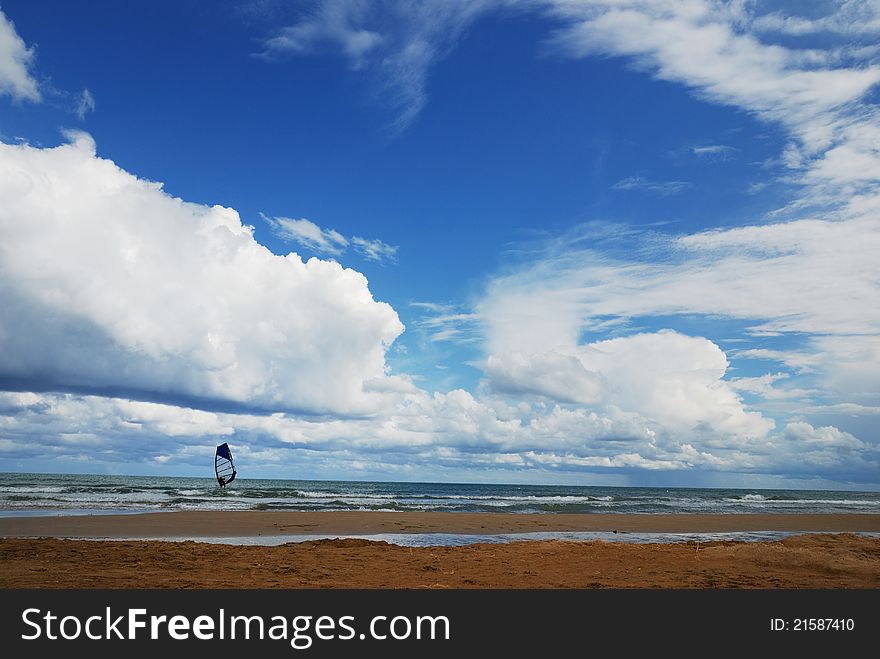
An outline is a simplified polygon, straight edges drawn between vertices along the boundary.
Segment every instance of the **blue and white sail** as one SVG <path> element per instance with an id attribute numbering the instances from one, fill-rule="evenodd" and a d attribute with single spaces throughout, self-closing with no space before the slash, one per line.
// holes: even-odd
<path id="1" fill-rule="evenodd" d="M 234 480 L 236 476 L 236 471 L 231 451 L 227 443 L 217 446 L 215 457 L 215 471 L 218 482 L 222 487 Z"/>

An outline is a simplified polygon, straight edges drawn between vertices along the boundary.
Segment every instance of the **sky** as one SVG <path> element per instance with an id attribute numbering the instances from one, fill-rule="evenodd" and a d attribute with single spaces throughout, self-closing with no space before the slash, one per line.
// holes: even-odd
<path id="1" fill-rule="evenodd" d="M 427 0 L 423 2 L 340 0 L 188 0 L 142 3 L 0 0 L 0 457 L 5 471 L 211 476 L 214 446 L 230 442 L 241 477 L 600 485 L 880 489 L 880 1 Z"/>

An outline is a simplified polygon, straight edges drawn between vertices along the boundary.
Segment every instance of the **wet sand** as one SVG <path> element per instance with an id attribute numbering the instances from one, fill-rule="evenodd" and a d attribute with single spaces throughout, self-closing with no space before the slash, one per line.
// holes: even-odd
<path id="1" fill-rule="evenodd" d="M 830 532 L 880 532 L 880 515 L 864 514 L 774 514 L 712 515 L 678 514 L 633 515 L 621 514 L 534 514 L 411 512 L 396 513 L 349 511 L 334 512 L 222 511 L 180 511 L 143 514 L 18 517 L 0 518 L 0 537 L 159 538 L 236 537 L 302 535 L 368 535 L 384 533 L 430 533 L 485 534 L 538 532 L 557 532 L 706 533 L 746 531 Z"/>
<path id="2" fill-rule="evenodd" d="M 775 588 L 880 589 L 880 538 L 855 535 L 847 531 L 880 531 L 880 515 L 518 515 L 431 513 L 180 512 L 143 515 L 20 518 L 0 518 L 0 576 L 0 588 L 390 588 L 395 589 L 504 588 Z M 239 546 L 188 541 L 168 542 L 135 538 L 242 537 L 308 534 L 443 533 L 491 534 L 536 531 L 607 531 L 630 532 L 821 531 L 825 534 L 804 533 L 773 542 L 694 542 L 674 544 L 633 544 L 618 542 L 522 541 L 503 544 L 476 544 L 454 547 L 407 547 L 355 538 L 297 542 L 273 546 Z M 71 538 L 128 538 L 124 540 L 98 542 Z"/>

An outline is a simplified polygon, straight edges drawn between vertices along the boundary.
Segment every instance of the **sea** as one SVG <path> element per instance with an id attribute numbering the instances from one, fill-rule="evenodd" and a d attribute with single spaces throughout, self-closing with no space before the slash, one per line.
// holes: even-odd
<path id="1" fill-rule="evenodd" d="M 281 511 L 411 511 L 519 513 L 597 513 L 650 514 L 681 513 L 724 514 L 761 513 L 785 514 L 832 513 L 880 513 L 880 492 L 808 490 L 574 486 L 570 485 L 535 485 L 240 479 L 221 489 L 214 478 L 14 473 L 0 474 L 0 517 L 19 516 L 113 514 L 192 510 Z M 609 539 L 635 542 L 735 538 L 757 540 L 786 536 L 783 532 L 754 533 L 672 534 L 621 534 L 606 538 L 607 533 L 528 533 L 536 539 Z M 433 538 L 421 538 L 416 534 L 368 536 L 402 544 L 464 544 L 468 542 L 510 540 L 504 534 L 489 536 L 430 534 Z M 272 538 L 260 538 L 259 544 L 272 544 Z"/>

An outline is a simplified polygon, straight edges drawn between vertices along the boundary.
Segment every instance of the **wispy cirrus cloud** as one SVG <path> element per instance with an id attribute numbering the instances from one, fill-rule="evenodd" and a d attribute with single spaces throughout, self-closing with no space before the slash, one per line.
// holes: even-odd
<path id="1" fill-rule="evenodd" d="M 692 187 L 692 182 L 674 180 L 668 181 L 657 181 L 648 179 L 641 176 L 633 176 L 622 179 L 610 187 L 614 190 L 622 190 L 627 191 L 631 190 L 651 192 L 665 196 L 679 194 Z"/>
<path id="2" fill-rule="evenodd" d="M 727 160 L 733 158 L 737 151 L 736 147 L 720 144 L 705 145 L 695 146 L 690 148 L 690 153 L 697 157 L 712 160 Z"/>
<path id="3" fill-rule="evenodd" d="M 402 132 L 414 121 L 424 107 L 428 97 L 427 82 L 430 69 L 449 54 L 473 22 L 486 12 L 511 3 L 494 0 L 451 0 L 405 3 L 388 0 L 323 0 L 301 15 L 299 22 L 279 29 L 264 41 L 264 56 L 304 56 L 326 51 L 339 51 L 347 60 L 351 68 L 369 75 L 375 81 L 377 102 L 387 107 L 394 117 L 388 127 L 394 135 Z"/>
<path id="4" fill-rule="evenodd" d="M 378 239 L 366 239 L 355 235 L 351 240 L 351 244 L 355 250 L 365 258 L 372 261 L 380 262 L 395 261 L 399 247 L 388 244 Z"/>
<path id="5" fill-rule="evenodd" d="M 749 24 L 752 29 L 762 32 L 776 32 L 792 35 L 803 35 L 821 32 L 853 36 L 863 35 L 868 36 L 880 34 L 880 7 L 876 2 L 857 0 L 843 0 L 831 4 L 832 9 L 830 13 L 814 17 L 791 15 L 776 11 L 755 17 Z"/>
<path id="6" fill-rule="evenodd" d="M 464 309 L 461 305 L 418 301 L 411 302 L 410 306 L 421 310 L 423 315 L 416 320 L 415 326 L 425 331 L 432 341 L 452 341 L 456 343 L 471 343 L 477 341 L 480 334 L 479 328 L 480 318 L 478 314 Z"/>
<path id="7" fill-rule="evenodd" d="M 307 219 L 294 219 L 283 217 L 271 217 L 261 214 L 262 218 L 272 229 L 277 236 L 287 241 L 295 242 L 318 254 L 336 256 L 341 255 L 349 243 L 345 237 L 334 229 L 324 229 Z"/>
<path id="8" fill-rule="evenodd" d="M 83 89 L 78 98 L 75 109 L 75 113 L 80 120 L 85 119 L 86 115 L 92 112 L 96 109 L 96 102 L 91 92 L 87 89 Z"/>
<path id="9" fill-rule="evenodd" d="M 304 56 L 327 49 L 340 51 L 354 68 L 372 77 L 380 96 L 393 114 L 392 129 L 398 133 L 406 129 L 425 106 L 429 70 L 453 49 L 477 19 L 491 13 L 514 11 L 551 19 L 558 27 L 546 39 L 546 51 L 568 57 L 621 56 L 656 78 L 682 84 L 707 101 L 737 107 L 785 127 L 792 137 L 785 160 L 811 188 L 804 198 L 819 203 L 851 198 L 872 185 L 880 158 L 875 149 L 877 114 L 870 106 L 858 107 L 859 101 L 880 79 L 879 52 L 871 41 L 878 22 L 878 10 L 872 3 L 844 2 L 818 17 L 764 10 L 761 4 L 702 1 L 662 3 L 645 0 L 582 0 L 532 0 L 428 1 L 416 4 L 354 0 L 322 0 L 301 15 L 299 22 L 283 27 L 266 39 L 264 54 Z M 782 39 L 787 34 L 811 34 L 820 32 L 844 35 L 852 42 L 800 48 Z M 624 189 L 643 189 L 665 194 L 681 192 L 681 182 L 640 181 L 633 177 L 620 182 Z M 703 157 L 731 157 L 732 153 L 721 145 L 707 145 L 692 152 Z"/>
<path id="10" fill-rule="evenodd" d="M 802 48 L 768 38 L 766 14 L 760 14 L 760 5 L 695 0 L 687 3 L 658 3 L 645 0 L 568 2 L 563 0 L 547 2 L 545 9 L 563 24 L 550 41 L 550 46 L 568 57 L 617 56 L 626 58 L 633 66 L 659 79 L 686 85 L 696 96 L 709 102 L 737 107 L 785 128 L 791 137 L 784 159 L 805 187 L 801 203 L 830 204 L 847 203 L 859 194 L 877 194 L 877 174 L 880 169 L 880 152 L 876 150 L 878 117 L 876 108 L 862 100 L 880 80 L 877 52 L 866 41 L 863 48 L 848 48 L 846 57 L 839 57 L 837 46 Z M 863 3 L 849 3 L 827 18 L 838 31 L 869 36 L 864 28 Z M 802 19 L 809 24 L 818 19 Z"/>
<path id="11" fill-rule="evenodd" d="M 395 116 L 394 129 L 403 131 L 421 111 L 427 99 L 427 79 L 430 68 L 448 54 L 480 16 L 507 10 L 530 13 L 552 19 L 559 26 L 547 41 L 549 50 L 576 58 L 597 55 L 623 56 L 658 78 L 688 85 L 700 96 L 714 102 L 737 106 L 787 126 L 811 156 L 834 143 L 848 127 L 836 110 L 859 98 L 880 79 L 880 70 L 873 62 L 870 41 L 848 49 L 846 58 L 839 57 L 840 48 L 798 48 L 766 41 L 768 34 L 828 31 L 868 38 L 876 31 L 878 9 L 870 3 L 846 2 L 823 18 L 763 12 L 760 5 L 695 0 L 685 3 L 660 3 L 651 1 L 567 0 L 442 0 L 414 4 L 364 0 L 322 0 L 301 15 L 299 22 L 281 28 L 264 41 L 265 55 L 307 55 L 327 49 L 341 51 L 353 68 L 371 74 Z"/>
<path id="12" fill-rule="evenodd" d="M 276 53 L 287 52 L 300 55 L 311 55 L 326 49 L 333 49 L 338 47 L 349 60 L 355 70 L 365 67 L 367 55 L 382 44 L 383 38 L 378 32 L 356 27 L 358 23 L 367 19 L 369 8 L 368 4 L 363 2 L 328 2 L 322 4 L 315 13 L 304 18 L 301 22 L 282 28 L 273 36 L 265 40 L 266 53 Z"/>
<path id="13" fill-rule="evenodd" d="M 628 2 L 550 2 L 550 11 L 567 23 L 555 36 L 553 42 L 560 51 L 574 57 L 602 54 L 628 57 L 636 65 L 660 79 L 686 84 L 707 100 L 743 108 L 799 131 L 821 132 L 822 119 L 843 105 L 859 98 L 880 79 L 880 69 L 874 66 L 843 66 L 827 68 L 804 56 L 802 51 L 760 41 L 747 29 L 752 15 L 743 3 L 724 4 L 711 2 L 659 3 L 643 0 L 633 0 Z"/>
<path id="14" fill-rule="evenodd" d="M 269 225 L 276 236 L 288 242 L 294 242 L 319 255 L 337 257 L 341 255 L 350 247 L 366 259 L 377 262 L 390 262 L 396 259 L 398 247 L 390 245 L 378 239 L 368 239 L 356 236 L 349 239 L 334 229 L 326 229 L 305 218 L 297 219 L 282 217 L 271 217 L 261 214 L 262 219 Z"/>

